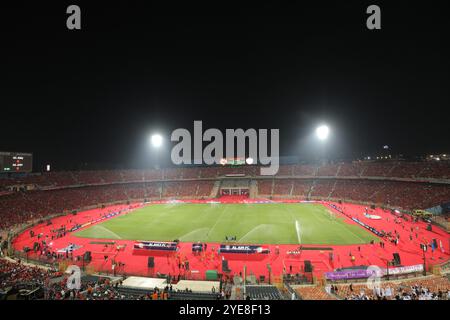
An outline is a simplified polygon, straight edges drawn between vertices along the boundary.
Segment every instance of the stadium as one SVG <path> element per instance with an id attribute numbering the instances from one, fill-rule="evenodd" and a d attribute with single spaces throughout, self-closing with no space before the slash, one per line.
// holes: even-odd
<path id="1" fill-rule="evenodd" d="M 114 296 L 131 298 L 146 294 L 156 286 L 163 290 L 168 283 L 173 285 L 174 297 L 188 295 L 188 299 L 216 299 L 216 294 L 222 291 L 226 298 L 241 299 L 244 292 L 255 298 L 287 299 L 293 294 L 302 299 L 341 299 L 349 297 L 348 286 L 363 286 L 369 276 L 368 267 L 379 266 L 386 286 L 420 281 L 425 285 L 446 292 L 448 285 L 446 274 L 450 267 L 448 210 L 450 166 L 441 162 L 361 161 L 328 165 L 283 165 L 275 177 L 258 176 L 259 167 L 250 165 L 141 170 L 81 171 L 30 174 L 18 179 L 2 179 L 2 194 L 1 198 L 2 230 L 8 230 L 10 256 L 49 267 L 59 280 L 67 265 L 78 265 L 89 281 L 123 281 Z M 329 285 L 337 286 L 339 292 L 330 292 Z M 192 285 L 192 292 L 182 293 L 176 290 L 183 291 Z"/>
<path id="2" fill-rule="evenodd" d="M 334 1 L 243 4 L 207 3 L 122 2 L 118 4 L 85 2 L 51 4 L 51 2 L 5 3 L 2 28 L 0 119 L 0 306 L 21 302 L 13 307 L 16 314 L 46 310 L 52 315 L 80 311 L 79 317 L 93 314 L 77 305 L 100 307 L 102 317 L 116 308 L 140 314 L 134 306 L 144 305 L 143 315 L 153 317 L 161 309 L 164 317 L 206 316 L 220 315 L 278 317 L 292 307 L 294 316 L 303 316 L 309 304 L 313 315 L 338 314 L 337 308 L 344 306 L 346 315 L 366 316 L 371 313 L 364 303 L 345 303 L 349 300 L 379 300 L 392 307 L 399 300 L 412 300 L 423 309 L 422 300 L 450 301 L 450 143 L 448 125 L 450 51 L 448 45 L 448 11 L 439 4 L 401 5 L 392 2 Z M 336 306 L 322 309 L 308 300 Z M 63 313 L 54 312 L 54 304 L 63 305 Z M 108 300 L 108 306 L 86 300 Z M 389 314 L 385 309 L 373 313 L 382 316 Z M 39 307 L 25 308 L 26 300 Z M 360 313 L 352 307 L 356 305 L 365 309 Z"/>

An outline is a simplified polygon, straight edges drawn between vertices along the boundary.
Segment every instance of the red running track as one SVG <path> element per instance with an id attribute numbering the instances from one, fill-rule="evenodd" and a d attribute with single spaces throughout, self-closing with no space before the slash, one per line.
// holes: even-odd
<path id="1" fill-rule="evenodd" d="M 426 265 L 439 264 L 449 260 L 449 252 L 450 234 L 434 226 L 431 232 L 426 230 L 426 223 L 409 221 L 395 222 L 395 217 L 391 212 L 378 208 L 374 210 L 369 209 L 369 213 L 380 216 L 380 220 L 367 219 L 364 215 L 365 207 L 360 205 L 320 202 L 332 210 L 338 215 L 342 215 L 347 223 L 356 224 L 350 218 L 335 210 L 330 208 L 328 204 L 335 204 L 349 216 L 355 217 L 380 231 L 391 232 L 397 231 L 400 236 L 398 246 L 384 239 L 385 247 L 381 247 L 379 243 L 362 245 L 330 246 L 308 245 L 304 247 L 325 247 L 333 249 L 334 261 L 329 260 L 329 251 L 323 250 L 303 250 L 298 254 L 288 254 L 289 251 L 294 251 L 300 246 L 296 245 L 266 245 L 270 250 L 271 254 L 257 254 L 253 255 L 237 254 L 224 256 L 229 262 L 230 275 L 239 274 L 246 265 L 249 274 L 268 276 L 267 264 L 271 265 L 273 275 L 280 275 L 283 271 L 295 273 L 303 271 L 304 260 L 310 260 L 314 267 L 314 274 L 319 276 L 326 272 L 338 268 L 363 265 L 377 265 L 384 268 L 387 260 L 392 260 L 394 252 L 399 252 L 403 266 L 423 264 L 423 257 L 419 243 L 428 242 L 436 238 L 439 245 L 442 241 L 443 250 L 438 247 L 433 253 L 430 248 L 426 254 Z M 26 246 L 33 248 L 33 243 L 38 240 L 36 236 L 31 239 L 29 230 L 33 230 L 36 235 L 41 233 L 50 245 L 49 250 L 54 252 L 66 247 L 71 243 L 82 246 L 73 253 L 72 261 L 87 251 L 92 251 L 92 261 L 89 265 L 97 271 L 112 273 L 112 260 L 125 264 L 120 267 L 116 267 L 116 274 L 122 274 L 146 276 L 154 276 L 157 272 L 174 276 L 187 274 L 184 270 L 179 268 L 179 261 L 189 261 L 190 271 L 188 275 L 190 279 L 203 279 L 206 270 L 216 270 L 222 272 L 222 256 L 217 253 L 219 243 L 209 243 L 206 252 L 200 255 L 194 255 L 191 251 L 191 243 L 180 243 L 178 252 L 174 254 L 154 254 L 155 268 L 151 270 L 147 267 L 147 256 L 133 255 L 133 245 L 134 241 L 111 239 L 115 244 L 108 246 L 90 243 L 94 241 L 109 241 L 104 239 L 87 239 L 75 237 L 70 232 L 60 238 L 51 240 L 52 230 L 65 225 L 68 230 L 76 224 L 83 224 L 99 218 L 110 212 L 124 210 L 123 214 L 143 205 L 138 204 L 113 206 L 102 209 L 96 209 L 78 213 L 76 216 L 70 215 L 54 218 L 51 225 L 42 224 L 34 227 L 24 232 L 13 241 L 13 245 L 16 250 L 21 250 Z M 225 202 L 243 201 L 250 202 L 260 202 L 265 200 L 238 199 L 229 199 Z M 30 252 L 29 258 L 37 257 L 39 253 Z M 124 245 L 125 249 L 117 250 L 117 246 Z M 275 248 L 279 248 L 279 254 L 275 254 Z M 350 253 L 355 257 L 355 261 L 351 260 Z M 196 200 L 191 202 L 207 202 Z M 73 263 L 81 265 L 80 261 Z M 288 202 L 299 202 L 295 200 Z"/>

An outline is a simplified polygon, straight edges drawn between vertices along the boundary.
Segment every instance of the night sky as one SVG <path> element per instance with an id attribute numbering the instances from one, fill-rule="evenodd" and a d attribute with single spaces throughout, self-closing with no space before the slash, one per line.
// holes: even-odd
<path id="1" fill-rule="evenodd" d="M 148 135 L 156 131 L 164 133 L 166 140 L 175 128 L 193 129 L 193 120 L 202 120 L 205 128 L 280 128 L 280 154 L 308 158 L 317 144 L 311 137 L 314 127 L 324 122 L 330 125 L 333 134 L 327 144 L 327 156 L 331 158 L 351 158 L 378 154 L 384 145 L 389 145 L 393 154 L 417 155 L 427 153 L 450 152 L 450 130 L 446 111 L 450 106 L 450 58 L 448 16 L 443 1 L 413 3 L 409 1 L 342 1 L 287 4 L 262 4 L 244 7 L 241 3 L 218 2 L 213 6 L 207 2 L 197 5 L 167 1 L 165 6 L 140 2 L 133 4 L 95 1 L 51 3 L 35 1 L 14 6 L 0 3 L 1 71 L 0 102 L 0 151 L 33 152 L 36 171 L 49 162 L 56 169 L 72 169 L 82 167 L 146 167 L 149 154 Z M 71 31 L 66 28 L 66 7 L 77 3 L 82 9 L 82 31 Z M 379 4 L 382 14 L 382 29 L 373 31 L 366 29 L 366 9 L 369 4 Z"/>

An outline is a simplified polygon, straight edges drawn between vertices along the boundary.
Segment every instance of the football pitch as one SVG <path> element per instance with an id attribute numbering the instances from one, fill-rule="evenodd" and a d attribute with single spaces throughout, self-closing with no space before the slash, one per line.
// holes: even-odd
<path id="1" fill-rule="evenodd" d="M 103 239 L 170 241 L 177 239 L 184 242 L 224 242 L 226 236 L 236 236 L 237 242 L 245 244 L 306 244 L 337 245 L 364 244 L 377 239 L 377 237 L 361 227 L 346 223 L 343 218 L 321 204 L 305 203 L 231 204 L 199 204 L 175 203 L 173 204 L 158 204 L 150 205 L 111 219 L 75 233 L 79 237 Z"/>

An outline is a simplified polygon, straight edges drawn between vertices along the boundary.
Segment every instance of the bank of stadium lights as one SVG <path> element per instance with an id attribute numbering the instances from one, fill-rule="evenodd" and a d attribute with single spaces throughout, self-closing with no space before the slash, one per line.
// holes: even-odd
<path id="1" fill-rule="evenodd" d="M 427 157 L 429 160 L 440 161 L 450 160 L 449 154 L 438 154 L 436 155 L 430 155 Z"/>
<path id="2" fill-rule="evenodd" d="M 316 128 L 316 136 L 317 136 L 319 140 L 323 141 L 327 139 L 329 135 L 329 127 L 325 125 L 322 125 Z"/>
<path id="3" fill-rule="evenodd" d="M 392 155 L 389 155 L 385 156 L 376 156 L 377 161 L 378 160 L 380 160 L 387 159 L 385 160 L 389 159 L 392 159 Z"/>
<path id="4" fill-rule="evenodd" d="M 163 140 L 162 136 L 159 134 L 153 134 L 150 139 L 151 145 L 156 148 L 158 148 L 162 146 Z"/>

